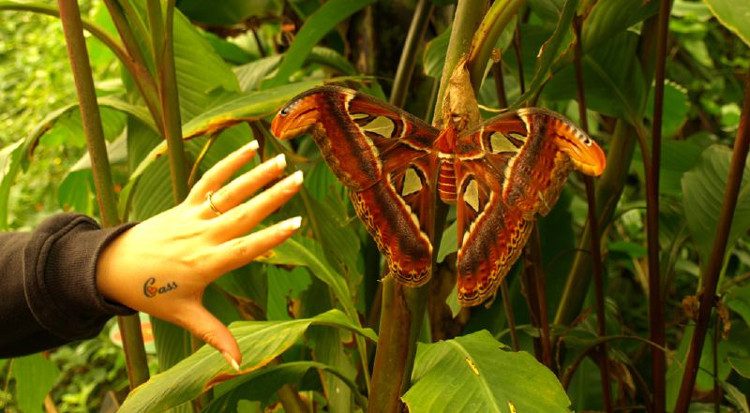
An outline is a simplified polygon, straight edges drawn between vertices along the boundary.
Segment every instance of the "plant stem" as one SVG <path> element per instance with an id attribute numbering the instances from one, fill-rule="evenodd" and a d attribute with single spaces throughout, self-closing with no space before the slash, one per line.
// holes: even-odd
<path id="1" fill-rule="evenodd" d="M 424 36 L 431 15 L 434 9 L 434 5 L 431 0 L 419 0 L 416 6 L 414 13 L 407 35 L 396 73 L 394 82 L 394 86 L 390 98 L 390 103 L 401 108 L 404 104 L 409 90 L 408 86 L 413 73 L 416 61 L 417 52 Z"/>
<path id="2" fill-rule="evenodd" d="M 438 91 L 433 119 L 433 124 L 439 125 L 442 120 L 442 103 L 444 99 L 448 82 L 459 59 L 470 51 L 470 46 L 475 32 L 481 21 L 483 12 L 486 8 L 486 0 L 458 0 L 456 8 L 455 16 L 447 51 L 442 75 Z"/>
<path id="3" fill-rule="evenodd" d="M 609 147 L 607 159 L 608 164 L 596 187 L 596 199 L 602 201 L 597 203 L 596 212 L 598 228 L 606 228 L 612 220 L 616 206 L 621 196 L 628 173 L 635 145 L 635 129 L 623 119 L 618 119 L 615 128 Z M 591 266 L 591 261 L 587 253 L 577 252 L 567 279 L 554 320 L 555 325 L 569 325 L 579 313 L 588 288 L 592 271 Z M 592 233 L 588 222 L 581 236 L 578 251 L 587 251 L 591 244 Z"/>
<path id="4" fill-rule="evenodd" d="M 526 3 L 526 0 L 496 0 L 492 4 L 482 20 L 473 38 L 467 63 L 471 68 L 470 72 L 471 82 L 475 90 L 478 90 L 484 78 L 487 63 L 498 39 L 511 20 Z"/>
<path id="5" fill-rule="evenodd" d="M 537 226 L 535 223 L 523 253 L 524 259 L 523 275 L 525 294 L 531 317 L 532 325 L 539 330 L 539 337 L 534 339 L 536 358 L 551 370 L 553 368 L 552 353 L 547 312 L 545 286 L 541 254 L 541 245 Z"/>
<path id="6" fill-rule="evenodd" d="M 177 205 L 187 196 L 188 190 L 187 182 L 188 172 L 182 135 L 180 111 L 175 66 L 173 43 L 173 28 L 175 0 L 167 0 L 163 30 L 162 34 L 152 34 L 163 39 L 163 45 L 155 51 L 162 52 L 161 56 L 155 56 L 159 80 L 158 85 L 159 95 L 163 116 L 163 127 L 168 147 L 169 160 L 172 183 L 173 197 Z M 161 22 L 161 16 L 150 18 L 150 20 L 157 19 Z"/>
<path id="7" fill-rule="evenodd" d="M 516 329 L 515 319 L 510 295 L 509 290 L 507 284 L 507 277 L 501 283 L 500 287 L 502 300 L 508 326 L 511 338 L 512 347 L 514 351 L 519 351 L 520 347 L 518 336 Z"/>
<path id="8" fill-rule="evenodd" d="M 98 203 L 103 226 L 110 227 L 121 223 L 117 214 L 117 205 L 114 193 L 104 134 L 87 50 L 77 0 L 59 0 L 58 4 L 68 52 L 78 97 L 84 132 L 90 157 Z M 124 344 L 128 374 L 131 389 L 148 380 L 149 374 L 138 315 L 124 317 L 118 317 Z"/>
<path id="9" fill-rule="evenodd" d="M 684 372 L 675 410 L 677 412 L 687 412 L 696 378 L 700 358 L 712 310 L 714 306 L 717 286 L 727 247 L 729 232 L 737 204 L 737 200 L 750 144 L 750 73 L 745 80 L 745 89 L 744 102 L 739 126 L 735 143 L 725 192 L 715 238 L 707 266 L 702 276 L 702 282 L 703 288 L 700 294 L 700 304 L 698 316 L 690 347 L 685 364 Z"/>
<path id="10" fill-rule="evenodd" d="M 146 105 L 154 119 L 154 123 L 160 127 L 162 126 L 160 121 L 162 117 L 161 110 L 158 100 L 158 93 L 155 79 L 149 70 L 147 62 L 134 35 L 121 5 L 114 0 L 105 0 L 104 3 L 108 10 L 127 52 L 125 56 L 122 60 L 125 66 L 131 68 L 129 71 L 133 79 L 143 98 Z M 130 7 L 129 3 L 125 2 L 126 7 Z M 134 22 L 131 24 L 136 25 L 141 22 Z M 159 130 L 163 135 L 163 127 Z"/>
<path id="11" fill-rule="evenodd" d="M 659 237 L 659 181 L 661 146 L 661 139 L 666 53 L 669 15 L 671 6 L 671 0 L 662 0 L 660 5 L 657 35 L 655 77 L 655 89 L 651 157 L 651 162 L 646 178 L 647 227 L 649 301 L 649 328 L 651 341 L 660 346 L 665 346 L 665 334 L 664 305 L 661 292 L 662 288 L 659 259 L 660 254 Z M 652 382 L 653 390 L 652 411 L 659 412 L 665 410 L 666 386 L 666 355 L 662 351 L 652 348 L 651 352 L 652 364 Z M 641 148 L 644 153 L 648 148 Z M 644 165 L 647 160 L 644 155 Z"/>
<path id="12" fill-rule="evenodd" d="M 588 208 L 588 224 L 591 235 L 590 242 L 591 265 L 595 288 L 597 323 L 597 336 L 602 337 L 606 336 L 606 319 L 601 251 L 601 237 L 598 227 L 596 211 L 596 202 L 594 178 L 586 175 L 581 174 L 585 185 Z M 574 61 L 577 85 L 577 95 L 579 110 L 579 121 L 583 130 L 588 134 L 589 130 L 586 109 L 585 91 L 582 63 L 583 48 L 581 35 L 582 19 L 579 15 L 573 21 L 575 37 Z M 604 406 L 605 410 L 609 413 L 613 411 L 609 373 L 609 361 L 606 343 L 602 343 L 598 349 L 600 360 L 600 374 Z"/>
<path id="13" fill-rule="evenodd" d="M 400 397 L 408 387 L 416 348 L 416 340 L 419 333 L 424 315 L 429 289 L 427 285 L 416 288 L 405 287 L 397 282 L 392 276 L 388 274 L 382 281 L 383 286 L 381 314 L 378 343 L 373 370 L 372 387 L 367 411 L 373 413 L 401 412 L 401 406 Z"/>
<path id="14" fill-rule="evenodd" d="M 376 351 L 368 412 L 401 412 L 400 396 L 408 389 L 411 372 L 416 351 L 416 343 L 424 317 L 429 289 L 429 284 L 415 289 L 398 284 L 390 275 L 383 279 L 382 305 L 378 347 Z M 443 73 L 443 77 L 438 95 L 438 102 L 442 102 L 448 78 L 461 57 L 468 51 L 471 37 L 479 22 L 481 16 L 476 10 L 484 10 L 484 0 L 459 0 Z M 447 207 L 438 201 L 434 193 L 432 203 L 436 205 L 434 217 L 424 219 L 434 251 L 438 251 L 440 238 L 437 234 L 441 234 L 447 214 Z M 398 96 L 408 89 L 408 78 L 403 76 L 403 80 L 394 86 L 393 96 Z M 434 119 L 440 119 L 442 106 L 438 103 Z M 436 273 L 436 264 L 432 263 L 432 275 Z"/>

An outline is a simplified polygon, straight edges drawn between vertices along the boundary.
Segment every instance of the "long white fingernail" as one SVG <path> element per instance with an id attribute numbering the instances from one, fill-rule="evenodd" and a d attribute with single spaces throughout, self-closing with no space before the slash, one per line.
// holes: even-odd
<path id="1" fill-rule="evenodd" d="M 222 355 L 228 363 L 234 370 L 238 372 L 240 371 L 240 367 L 238 363 L 229 353 L 225 351 L 226 352 L 222 352 Z"/>
<path id="2" fill-rule="evenodd" d="M 289 184 L 298 185 L 302 184 L 303 180 L 303 173 L 300 169 L 289 176 L 288 180 Z"/>
<path id="3" fill-rule="evenodd" d="M 246 145 L 245 148 L 248 151 L 254 151 L 258 149 L 259 148 L 259 144 L 257 140 L 253 140 Z"/>
<path id="4" fill-rule="evenodd" d="M 284 154 L 280 154 L 278 155 L 272 159 L 272 161 L 279 169 L 283 169 L 286 165 L 286 159 Z"/>
<path id="5" fill-rule="evenodd" d="M 297 216 L 286 220 L 279 223 L 279 225 L 283 230 L 292 231 L 297 229 L 301 227 L 302 218 L 301 216 Z"/>

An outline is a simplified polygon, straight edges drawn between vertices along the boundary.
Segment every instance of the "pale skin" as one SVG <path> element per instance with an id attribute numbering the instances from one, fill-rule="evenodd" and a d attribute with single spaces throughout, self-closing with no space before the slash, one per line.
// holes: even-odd
<path id="1" fill-rule="evenodd" d="M 253 158 L 258 146 L 254 140 L 216 164 L 196 183 L 185 200 L 180 204 L 137 225 L 126 231 L 104 249 L 97 264 L 97 287 L 105 298 L 181 326 L 222 353 L 232 367 L 238 370 L 242 356 L 236 341 L 226 326 L 202 306 L 202 296 L 207 285 L 225 273 L 245 265 L 287 239 L 299 228 L 301 217 L 295 217 L 253 232 L 254 227 L 298 192 L 302 184 L 302 173 L 297 172 L 281 180 L 267 190 L 257 193 L 264 186 L 283 174 L 285 166 L 283 154 L 271 159 L 231 180 L 238 170 Z"/>

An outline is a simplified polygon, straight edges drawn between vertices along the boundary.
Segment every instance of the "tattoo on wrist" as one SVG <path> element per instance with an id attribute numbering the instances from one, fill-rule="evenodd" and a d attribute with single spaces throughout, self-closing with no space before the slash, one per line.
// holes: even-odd
<path id="1" fill-rule="evenodd" d="M 173 281 L 168 283 L 161 286 L 155 286 L 156 282 L 155 277 L 149 277 L 145 282 L 143 286 L 143 293 L 146 297 L 151 298 L 155 297 L 158 294 L 164 294 L 177 288 L 177 284 Z"/>

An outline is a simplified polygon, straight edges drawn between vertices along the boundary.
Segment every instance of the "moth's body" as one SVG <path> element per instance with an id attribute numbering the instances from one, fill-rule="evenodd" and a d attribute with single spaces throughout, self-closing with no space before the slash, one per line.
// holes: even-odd
<path id="1" fill-rule="evenodd" d="M 440 131 L 408 113 L 353 90 L 331 86 L 326 86 L 303 93 L 282 109 L 272 123 L 273 134 L 282 139 L 288 139 L 310 131 L 326 161 L 337 176 L 349 189 L 355 209 L 387 258 L 392 273 L 401 283 L 416 286 L 429 280 L 433 251 L 426 229 L 433 220 L 434 199 L 437 195 L 444 202 L 457 204 L 458 235 L 458 293 L 460 302 L 465 306 L 476 305 L 495 294 L 500 281 L 518 257 L 531 229 L 536 213 L 546 214 L 557 199 L 568 174 L 573 167 L 591 175 L 600 175 L 605 163 L 603 152 L 591 139 L 562 117 L 544 109 L 525 109 L 504 114 L 486 121 L 474 130 L 458 133 L 452 125 Z"/>

